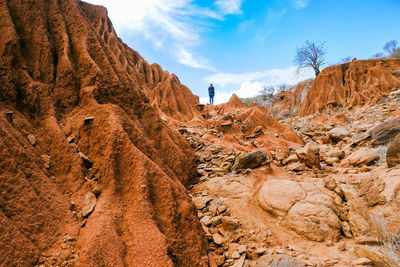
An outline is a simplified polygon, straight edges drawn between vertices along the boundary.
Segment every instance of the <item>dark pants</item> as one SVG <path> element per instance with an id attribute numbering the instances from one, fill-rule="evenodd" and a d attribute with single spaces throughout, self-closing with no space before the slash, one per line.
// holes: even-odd
<path id="1" fill-rule="evenodd" d="M 209 95 L 210 99 L 210 104 L 213 105 L 214 101 L 214 95 Z"/>

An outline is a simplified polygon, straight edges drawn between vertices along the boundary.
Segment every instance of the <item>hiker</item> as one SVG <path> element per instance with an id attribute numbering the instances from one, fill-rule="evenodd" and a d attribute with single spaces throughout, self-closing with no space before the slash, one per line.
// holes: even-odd
<path id="1" fill-rule="evenodd" d="M 213 105 L 214 101 L 215 90 L 212 83 L 211 85 L 210 83 L 210 88 L 209 86 L 208 91 L 210 99 L 210 105 Z"/>
<path id="2" fill-rule="evenodd" d="M 357 59 L 355 56 L 352 61 L 356 61 Z"/>

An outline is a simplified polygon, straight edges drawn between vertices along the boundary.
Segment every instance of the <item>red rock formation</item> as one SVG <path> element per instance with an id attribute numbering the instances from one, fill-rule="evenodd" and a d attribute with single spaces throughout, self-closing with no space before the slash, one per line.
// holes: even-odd
<path id="1" fill-rule="evenodd" d="M 222 115 L 222 114 L 236 111 L 242 109 L 246 108 L 246 106 L 240 99 L 236 94 L 232 94 L 232 95 L 229 101 L 228 102 L 217 106 L 216 109 L 217 110 L 218 114 Z"/>
<path id="2" fill-rule="evenodd" d="M 313 80 L 306 80 L 301 82 L 295 86 L 289 89 L 288 91 L 279 93 L 274 99 L 271 104 L 270 115 L 276 117 L 284 117 L 293 116 L 297 115 L 299 110 L 300 106 L 304 100 L 311 86 Z"/>
<path id="3" fill-rule="evenodd" d="M 202 228 L 195 215 L 196 211 L 183 184 L 188 184 L 195 173 L 193 151 L 184 139 L 162 121 L 151 103 L 167 115 L 178 119 L 187 120 L 199 115 L 193 106 L 198 100 L 175 77 L 162 70 L 157 64 L 150 65 L 118 38 L 104 8 L 73 0 L 38 0 L 32 1 L 0 0 L 0 136 L 0 266 L 29 266 L 37 264 L 60 265 L 64 260 L 79 266 L 201 266 L 207 263 L 207 247 Z M 98 194 L 94 210 L 84 219 L 80 213 L 86 196 L 91 190 Z M 30 144 L 27 138 L 27 134 L 33 134 L 37 140 Z"/>
<path id="4" fill-rule="evenodd" d="M 301 105 L 299 114 L 303 116 L 317 112 L 321 112 L 330 108 L 341 107 L 354 108 L 373 105 L 382 97 L 387 97 L 391 91 L 400 88 L 400 80 L 396 75 L 396 70 L 400 68 L 400 59 L 375 59 L 371 60 L 360 60 L 329 67 L 323 70 L 314 81 L 305 99 Z"/>

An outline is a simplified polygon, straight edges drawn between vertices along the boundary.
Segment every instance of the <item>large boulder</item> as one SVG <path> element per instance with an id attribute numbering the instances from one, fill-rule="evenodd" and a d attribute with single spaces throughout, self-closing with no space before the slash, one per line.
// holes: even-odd
<path id="1" fill-rule="evenodd" d="M 301 188 L 297 182 L 288 180 L 282 180 L 272 179 L 265 182 L 260 191 L 258 197 L 259 205 L 265 210 L 273 214 L 278 215 L 285 215 L 295 203 L 305 198 L 307 193 Z"/>
<path id="2" fill-rule="evenodd" d="M 239 157 L 234 167 L 234 169 L 242 169 L 255 168 L 262 165 L 267 162 L 269 158 L 267 154 L 264 150 L 257 150 L 249 153 L 243 156 Z"/>
<path id="3" fill-rule="evenodd" d="M 388 147 L 386 155 L 387 164 L 389 168 L 391 168 L 395 166 L 400 164 L 400 134 L 399 134 L 393 139 L 395 140 L 391 141 Z"/>
<path id="4" fill-rule="evenodd" d="M 343 165 L 349 164 L 350 165 L 358 167 L 359 166 L 368 165 L 370 164 L 379 158 L 379 156 L 377 153 L 373 152 L 368 149 L 364 148 L 363 148 L 354 152 L 343 161 Z"/>
<path id="5" fill-rule="evenodd" d="M 300 183 L 293 181 L 272 179 L 264 183 L 258 195 L 259 205 L 265 210 L 274 215 L 281 216 L 284 220 L 286 226 L 305 238 L 314 241 L 322 241 L 328 239 L 335 239 L 340 236 L 341 223 L 335 211 L 335 205 L 331 197 L 321 192 L 314 184 L 308 183 Z"/>
<path id="6" fill-rule="evenodd" d="M 333 210 L 326 205 L 320 204 L 318 200 L 314 202 L 298 202 L 291 208 L 287 216 L 287 223 L 290 228 L 299 234 L 302 235 L 308 239 L 314 241 L 322 241 L 329 237 L 331 239 L 339 237 L 339 233 L 341 226 L 340 220 Z M 326 196 L 321 194 L 315 197 L 321 200 L 324 198 L 329 198 Z"/>
<path id="7" fill-rule="evenodd" d="M 395 136 L 400 133 L 400 116 L 398 116 L 380 124 L 372 129 L 371 131 L 372 137 L 372 142 L 374 145 L 385 144 L 394 139 Z"/>
<path id="8" fill-rule="evenodd" d="M 336 213 L 337 209 L 331 197 L 325 194 L 313 183 L 299 183 L 301 187 L 307 192 L 307 197 L 304 199 L 294 204 L 287 214 L 286 221 L 287 226 L 300 235 L 301 235 L 308 239 L 313 241 L 336 240 L 340 235 L 341 223 Z"/>

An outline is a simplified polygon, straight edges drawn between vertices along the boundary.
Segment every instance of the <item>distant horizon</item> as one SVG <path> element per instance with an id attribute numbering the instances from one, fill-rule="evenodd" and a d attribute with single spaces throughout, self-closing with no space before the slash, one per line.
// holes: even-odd
<path id="1" fill-rule="evenodd" d="M 323 67 L 337 64 L 346 57 L 355 57 L 359 59 L 370 59 L 375 53 L 382 52 L 384 44 L 393 39 L 400 42 L 400 28 L 397 22 L 400 11 L 400 0 L 367 1 L 355 0 L 322 1 L 310 0 L 272 0 L 268 2 L 244 0 L 185 0 L 177 1 L 155 0 L 150 1 L 134 0 L 128 2 L 120 0 L 86 0 L 90 3 L 103 5 L 108 9 L 109 15 L 119 37 L 126 43 L 141 54 L 150 64 L 157 63 L 164 69 L 177 75 L 183 84 L 189 87 L 193 93 L 199 96 L 202 103 L 208 102 L 207 89 L 210 83 L 214 84 L 216 92 L 215 104 L 227 102 L 232 94 L 236 93 L 240 98 L 253 97 L 265 86 L 277 86 L 284 83 L 294 85 L 301 81 L 316 77 L 310 68 L 297 75 L 293 61 L 296 49 L 308 41 L 326 42 L 328 63 Z"/>

